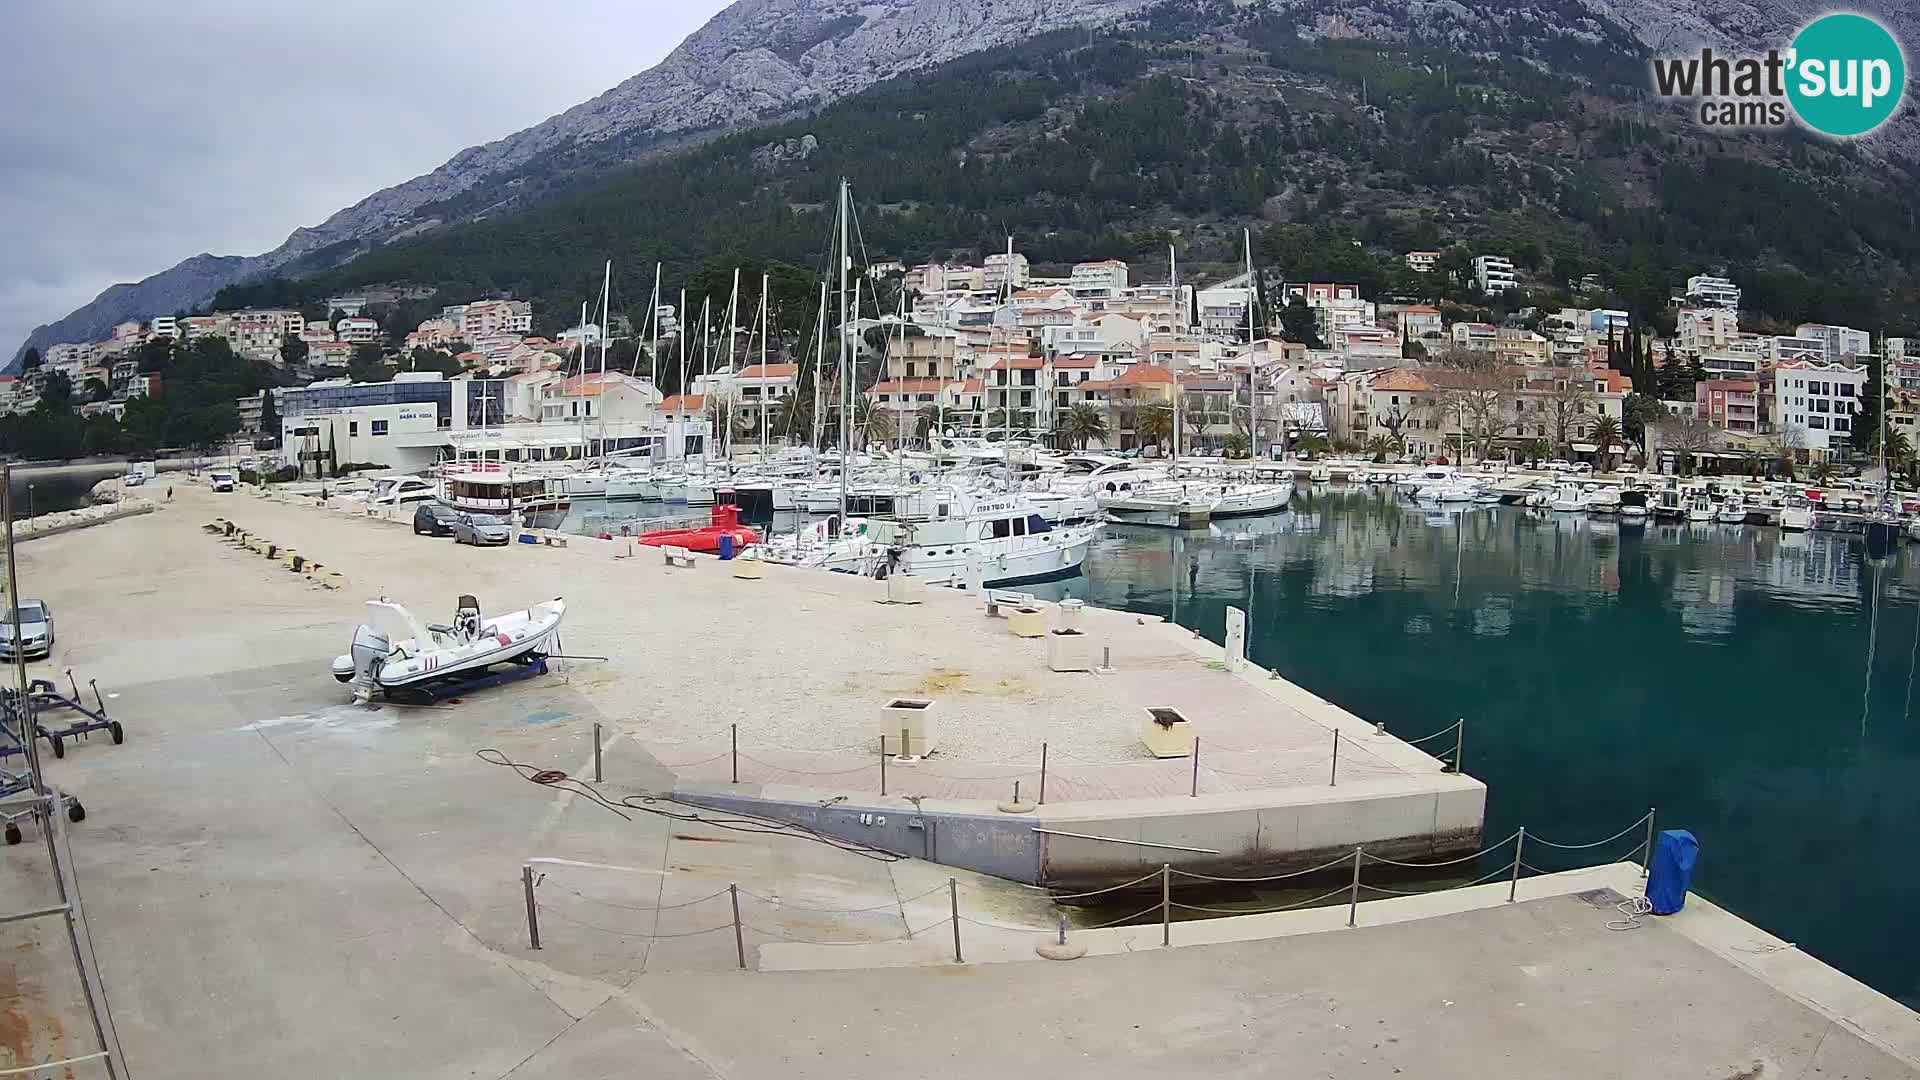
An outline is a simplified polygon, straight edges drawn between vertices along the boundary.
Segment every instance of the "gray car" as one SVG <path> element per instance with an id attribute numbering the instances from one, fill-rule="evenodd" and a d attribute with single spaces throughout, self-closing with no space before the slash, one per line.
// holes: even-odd
<path id="1" fill-rule="evenodd" d="M 486 514 L 461 514 L 453 529 L 454 543 L 464 543 L 479 546 L 508 544 L 510 540 L 510 529 L 506 522 Z"/>
<path id="2" fill-rule="evenodd" d="M 54 642 L 54 621 L 50 609 L 42 600 L 24 599 L 19 602 L 21 652 L 28 658 L 49 656 Z M 0 656 L 11 660 L 14 656 L 14 630 L 11 620 L 11 608 L 0 602 Z"/>

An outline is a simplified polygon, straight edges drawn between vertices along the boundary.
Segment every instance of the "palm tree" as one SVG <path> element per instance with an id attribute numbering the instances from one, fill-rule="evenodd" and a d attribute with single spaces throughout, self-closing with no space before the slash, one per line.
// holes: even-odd
<path id="1" fill-rule="evenodd" d="M 769 418 L 770 437 L 785 439 L 794 439 L 804 443 L 812 438 L 813 411 L 811 399 L 797 394 L 791 394 L 780 400 Z"/>
<path id="2" fill-rule="evenodd" d="M 1241 431 L 1234 431 L 1227 434 L 1223 441 L 1223 452 L 1227 458 L 1244 458 L 1250 455 L 1251 449 L 1251 440 L 1247 432 Z"/>
<path id="3" fill-rule="evenodd" d="M 1383 434 L 1373 436 L 1366 442 L 1366 451 L 1375 463 L 1384 463 L 1388 455 L 1394 451 L 1394 440 Z"/>
<path id="4" fill-rule="evenodd" d="M 1612 449 L 1615 443 L 1622 442 L 1622 430 L 1620 420 L 1610 415 L 1603 415 L 1593 424 L 1588 433 L 1588 437 L 1598 446 L 1603 472 L 1610 472 L 1612 468 L 1613 453 Z"/>
<path id="5" fill-rule="evenodd" d="M 853 433 L 863 445 L 887 441 L 893 436 L 893 415 L 862 396 L 855 400 Z"/>
<path id="6" fill-rule="evenodd" d="M 1519 449 L 1519 455 L 1522 462 L 1529 465 L 1536 465 L 1542 460 L 1547 459 L 1550 455 L 1551 449 L 1544 439 L 1538 438 L 1531 438 L 1522 443 Z"/>
<path id="7" fill-rule="evenodd" d="M 1316 432 L 1304 433 L 1294 440 L 1294 448 L 1297 453 L 1318 456 L 1327 453 L 1332 447 L 1326 435 Z"/>
<path id="8" fill-rule="evenodd" d="M 942 414 L 938 405 L 929 404 L 922 407 L 916 412 L 913 433 L 915 438 L 926 444 L 932 435 L 940 433 Z"/>
<path id="9" fill-rule="evenodd" d="M 1084 451 L 1091 440 L 1098 439 L 1104 440 L 1108 433 L 1108 425 L 1103 411 L 1090 403 L 1082 402 L 1074 405 L 1064 417 L 1061 430 L 1064 437 L 1077 444 L 1078 448 Z"/>
<path id="10" fill-rule="evenodd" d="M 1833 473 L 1832 467 L 1825 459 L 1814 463 L 1811 472 L 1811 479 L 1816 486 L 1824 487 L 1831 481 Z"/>
<path id="11" fill-rule="evenodd" d="M 1143 444 L 1164 447 L 1171 441 L 1174 433 L 1175 420 L 1172 406 L 1164 404 L 1154 404 L 1141 409 L 1136 417 L 1135 428 L 1137 437 Z"/>

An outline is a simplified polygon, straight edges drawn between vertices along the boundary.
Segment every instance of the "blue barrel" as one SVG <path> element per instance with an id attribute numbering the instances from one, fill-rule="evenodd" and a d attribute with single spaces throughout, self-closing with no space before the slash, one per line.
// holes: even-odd
<path id="1" fill-rule="evenodd" d="M 1671 915 L 1683 908 L 1698 855 L 1698 845 L 1694 836 L 1686 830 L 1667 830 L 1658 834 L 1650 865 L 1646 893 L 1652 912 L 1657 915 Z"/>
<path id="2" fill-rule="evenodd" d="M 722 560 L 731 560 L 734 556 L 734 539 L 732 535 L 723 533 L 718 538 L 718 557 Z"/>

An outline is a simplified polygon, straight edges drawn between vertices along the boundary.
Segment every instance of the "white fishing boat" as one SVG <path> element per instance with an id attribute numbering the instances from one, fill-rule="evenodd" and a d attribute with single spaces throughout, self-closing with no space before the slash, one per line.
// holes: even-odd
<path id="1" fill-rule="evenodd" d="M 1423 490 L 1450 482 L 1455 477 L 1455 470 L 1450 466 L 1427 466 L 1418 472 L 1402 475 L 1394 482 L 1400 493 L 1417 498 Z"/>
<path id="2" fill-rule="evenodd" d="M 422 625 L 405 607 L 384 598 L 367 602 L 368 621 L 355 629 L 349 654 L 334 658 L 331 671 L 338 682 L 354 684 L 356 700 L 368 700 L 375 692 L 391 693 L 473 674 L 502 663 L 521 662 L 543 655 L 563 619 L 567 604 L 560 598 L 536 604 L 528 609 L 491 616 L 483 615 L 473 595 L 462 595 L 451 625 Z"/>
<path id="3" fill-rule="evenodd" d="M 1813 504 L 1802 494 L 1791 494 L 1784 499 L 1779 518 L 1779 527 L 1784 531 L 1795 532 L 1811 530 L 1813 523 Z"/>
<path id="4" fill-rule="evenodd" d="M 1701 523 L 1714 521 L 1715 508 L 1710 496 L 1702 489 L 1690 494 L 1687 499 L 1685 516 L 1688 523 Z"/>

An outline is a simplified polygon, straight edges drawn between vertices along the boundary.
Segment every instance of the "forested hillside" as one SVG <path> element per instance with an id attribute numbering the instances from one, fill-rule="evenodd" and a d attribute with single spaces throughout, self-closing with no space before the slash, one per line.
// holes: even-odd
<path id="1" fill-rule="evenodd" d="M 1616 300 L 1651 316 L 1690 272 L 1729 271 L 1762 318 L 1831 321 L 1897 332 L 1913 328 L 1920 232 L 1903 191 L 1915 178 L 1910 162 L 1870 163 L 1853 147 L 1784 131 L 1717 136 L 1644 97 L 1645 61 L 1630 37 L 1570 0 L 1444 5 L 1389 3 L 1294 8 L 1286 16 L 1209 0 L 1171 3 L 1125 32 L 1055 34 L 882 84 L 806 118 L 730 136 L 524 211 L 395 242 L 300 279 L 228 289 L 215 304 L 296 303 L 363 284 L 435 284 L 448 301 L 501 292 L 534 300 L 544 329 L 559 327 L 598 286 L 600 262 L 615 260 L 617 304 L 639 317 L 661 260 L 670 296 L 696 272 L 750 260 L 818 267 L 831 225 L 834 186 L 842 175 L 853 183 L 866 253 L 907 262 L 1000 249 L 1008 236 L 1037 265 L 1119 256 L 1152 277 L 1173 244 L 1185 266 L 1231 265 L 1242 225 L 1256 228 L 1256 258 L 1292 278 L 1355 280 L 1375 293 L 1466 300 L 1436 275 L 1407 275 L 1398 256 L 1409 248 L 1448 250 L 1452 265 L 1481 250 L 1510 255 L 1550 303 L 1592 273 Z"/>

